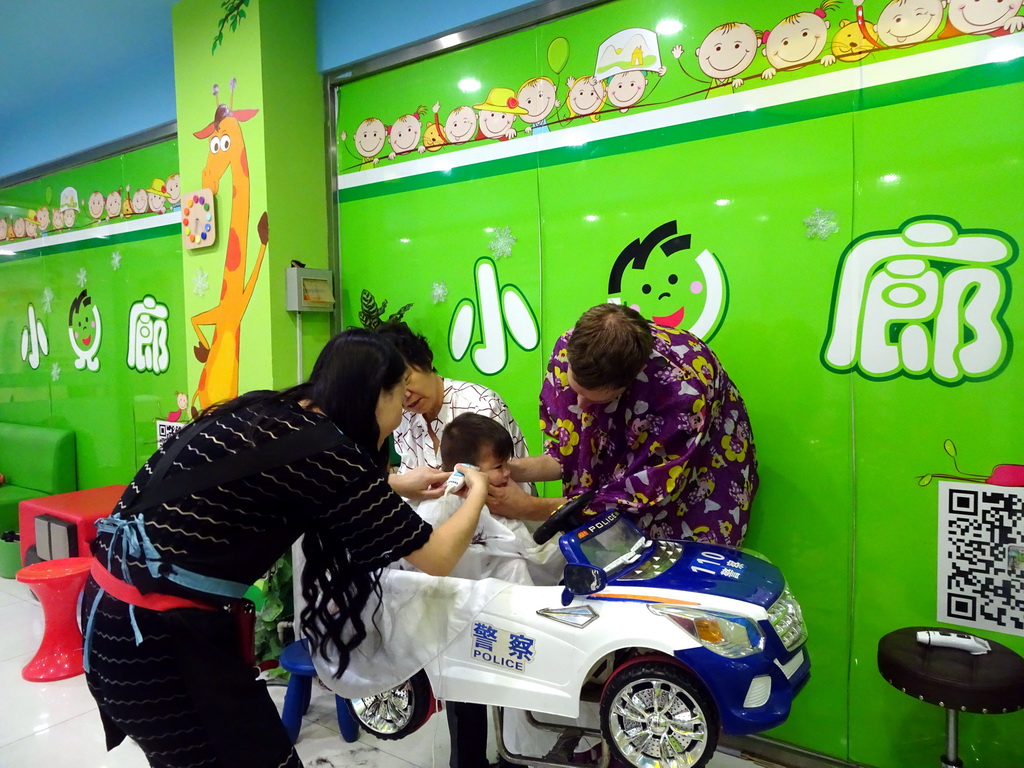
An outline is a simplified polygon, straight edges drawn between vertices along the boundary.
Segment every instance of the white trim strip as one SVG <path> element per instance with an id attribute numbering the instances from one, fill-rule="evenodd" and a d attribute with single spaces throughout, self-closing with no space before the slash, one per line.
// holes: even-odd
<path id="1" fill-rule="evenodd" d="M 181 214 L 177 210 L 168 213 L 93 227 L 91 226 L 70 232 L 63 232 L 0 245 L 0 256 L 10 256 L 22 251 L 44 250 L 54 246 L 86 241 L 107 239 L 117 235 L 162 227 L 181 221 Z"/>

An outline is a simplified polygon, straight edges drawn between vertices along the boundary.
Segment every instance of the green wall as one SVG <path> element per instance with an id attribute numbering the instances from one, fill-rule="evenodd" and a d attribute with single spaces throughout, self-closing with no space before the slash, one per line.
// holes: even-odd
<path id="1" fill-rule="evenodd" d="M 803 606 L 810 629 L 812 676 L 787 723 L 769 736 L 839 758 L 878 767 L 927 765 L 944 747 L 942 712 L 895 691 L 877 674 L 877 640 L 896 627 L 937 624 L 937 605 L 949 589 L 938 586 L 940 487 L 920 484 L 921 475 L 955 472 L 944 445 L 951 440 L 963 470 L 986 476 L 990 467 L 1024 461 L 1019 436 L 1024 418 L 1022 363 L 1012 352 L 1024 325 L 1014 284 L 1022 279 L 1017 247 L 1024 238 L 1018 191 L 1024 141 L 1012 127 L 1024 98 L 1024 36 L 961 35 L 937 40 L 945 16 L 925 42 L 822 66 L 822 57 L 856 17 L 852 2 L 824 8 L 829 44 L 809 65 L 762 79 L 767 60 L 758 50 L 737 88 L 703 86 L 682 72 L 671 50 L 679 44 L 688 75 L 701 76 L 694 52 L 721 23 L 742 21 L 779 39 L 794 8 L 784 3 L 620 1 L 531 29 L 342 85 L 338 90 L 338 209 L 345 322 L 355 325 L 363 288 L 395 308 L 413 302 L 406 319 L 430 340 L 441 375 L 481 382 L 501 393 L 538 451 L 537 396 L 550 347 L 587 307 L 610 298 L 636 305 L 647 316 L 667 316 L 684 307 L 682 326 L 700 328 L 737 383 L 750 409 L 762 478 L 746 543 L 777 562 Z M 665 75 L 650 74 L 645 98 L 624 113 L 605 104 L 596 121 L 555 110 L 548 135 L 529 136 L 520 117 L 510 141 L 482 139 L 401 153 L 391 134 L 371 163 L 362 163 L 355 140 L 370 118 L 409 129 L 418 106 L 421 132 L 462 104 L 483 112 L 491 88 L 519 89 L 530 77 L 549 76 L 564 104 L 568 78 L 594 74 L 599 53 L 620 29 L 655 29 Z M 1011 765 L 1019 756 L 1020 713 L 998 717 L 962 715 L 963 760 L 972 765 Z M 614 264 L 624 248 L 672 221 L 691 246 L 667 256 L 656 247 L 644 270 L 625 269 L 619 290 L 609 290 Z M 1001 625 L 951 622 L 1024 652 L 1024 627 L 1007 617 Z M 925 231 L 946 241 L 923 246 L 908 242 Z M 856 266 L 867 252 L 877 256 L 858 281 Z M 990 573 L 1015 589 L 1003 562 Z M 530 310 L 516 322 L 517 290 Z M 1024 604 L 1006 605 L 1017 621 L 1024 620 Z M 868 4 L 864 14 L 874 22 L 884 6 Z M 534 316 L 539 344 L 517 343 L 529 338 Z M 895 368 L 877 361 L 896 351 Z M 997 259 L 975 262 L 994 248 Z"/>
<path id="2" fill-rule="evenodd" d="M 76 434 L 79 488 L 125 483 L 157 446 L 157 419 L 177 418 L 177 393 L 186 389 L 181 351 L 184 343 L 181 275 L 179 266 L 180 230 L 176 213 L 150 213 L 94 222 L 88 214 L 88 199 L 95 190 L 106 196 L 116 191 L 145 189 L 177 172 L 177 142 L 170 141 L 0 191 L 0 209 L 9 218 L 30 216 L 44 205 L 48 210 L 78 208 L 73 227 L 55 231 L 51 225 L 42 236 L 0 241 L 0 420 L 72 429 Z M 166 362 L 128 367 L 129 344 L 149 323 L 132 324 L 131 310 L 148 296 L 167 310 L 167 319 L 154 317 L 155 347 L 167 350 Z M 70 308 L 84 288 L 100 318 L 99 340 L 77 354 L 68 333 Z M 28 306 L 43 327 L 48 353 L 39 357 L 35 368 L 23 355 L 23 337 L 34 338 L 28 332 Z M 90 358 L 96 369 L 87 362 L 75 367 L 80 358 Z M 72 204 L 67 189 L 76 193 Z M 158 328 L 165 322 L 166 335 Z"/>

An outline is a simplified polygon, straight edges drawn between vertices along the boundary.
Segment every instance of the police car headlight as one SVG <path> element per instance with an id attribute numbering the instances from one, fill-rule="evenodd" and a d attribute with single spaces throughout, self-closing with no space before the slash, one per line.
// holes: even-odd
<path id="1" fill-rule="evenodd" d="M 665 616 L 706 648 L 728 658 L 741 658 L 763 650 L 764 638 L 758 624 L 744 617 L 718 612 L 698 610 L 677 606 L 657 604 L 648 604 L 648 609 L 657 615 Z"/>

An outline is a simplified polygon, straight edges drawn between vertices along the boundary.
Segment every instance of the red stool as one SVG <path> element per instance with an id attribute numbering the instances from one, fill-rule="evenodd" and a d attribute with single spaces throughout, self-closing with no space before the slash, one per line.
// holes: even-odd
<path id="1" fill-rule="evenodd" d="M 83 674 L 83 637 L 77 621 L 76 608 L 93 560 L 91 557 L 76 557 L 41 562 L 21 568 L 16 575 L 17 580 L 28 585 L 39 599 L 44 615 L 44 631 L 41 644 L 34 657 L 22 670 L 22 678 L 35 682 L 55 681 Z"/>

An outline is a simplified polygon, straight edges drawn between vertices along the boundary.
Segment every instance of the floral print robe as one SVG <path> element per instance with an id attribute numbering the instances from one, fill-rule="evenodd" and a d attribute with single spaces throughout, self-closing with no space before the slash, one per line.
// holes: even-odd
<path id="1" fill-rule="evenodd" d="M 624 393 L 611 402 L 581 409 L 567 379 L 567 345 L 571 329 L 558 340 L 550 359 L 541 394 L 541 428 L 548 437 L 544 450 L 561 464 L 564 495 L 571 497 L 593 487 L 598 490 L 592 509 L 595 513 L 614 507 L 629 515 L 650 538 L 694 540 L 737 545 L 743 541 L 758 480 L 752 431 L 743 399 L 714 354 L 701 339 L 683 330 L 653 326 L 654 344 L 648 363 Z"/>

